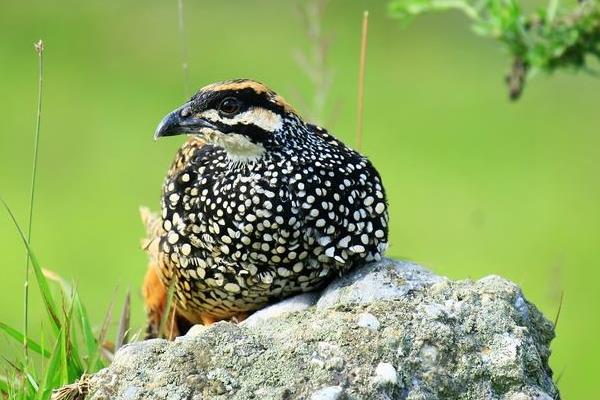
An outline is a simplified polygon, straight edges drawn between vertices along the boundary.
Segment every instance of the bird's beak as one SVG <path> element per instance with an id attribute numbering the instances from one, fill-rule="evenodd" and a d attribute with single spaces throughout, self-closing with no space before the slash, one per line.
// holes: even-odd
<path id="1" fill-rule="evenodd" d="M 200 134 L 202 128 L 217 129 L 215 125 L 201 118 L 197 118 L 192 115 L 190 103 L 186 103 L 181 107 L 173 111 L 164 117 L 157 127 L 154 136 L 155 139 L 166 136 L 172 136 L 182 134 Z"/>

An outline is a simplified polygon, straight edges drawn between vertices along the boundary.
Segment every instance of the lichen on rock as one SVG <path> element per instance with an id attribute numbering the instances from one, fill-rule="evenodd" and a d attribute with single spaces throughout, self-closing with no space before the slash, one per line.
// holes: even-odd
<path id="1" fill-rule="evenodd" d="M 89 379 L 89 399 L 172 399 L 176 400 L 239 399 L 313 399 L 318 400 L 357 399 L 491 399 L 512 400 L 559 399 L 548 363 L 550 342 L 554 336 L 553 326 L 524 296 L 516 285 L 494 275 L 475 281 L 450 281 L 414 264 L 385 259 L 377 263 L 369 264 L 333 281 L 321 294 L 286 300 L 289 306 L 278 304 L 274 310 L 267 309 L 242 324 L 220 322 L 207 327 L 198 326 L 173 342 L 158 339 L 130 344 L 118 351 L 112 364 Z"/>

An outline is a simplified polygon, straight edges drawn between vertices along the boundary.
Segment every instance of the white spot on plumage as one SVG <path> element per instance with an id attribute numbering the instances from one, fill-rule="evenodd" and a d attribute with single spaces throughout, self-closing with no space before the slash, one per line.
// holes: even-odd
<path id="1" fill-rule="evenodd" d="M 241 291 L 240 286 L 234 283 L 226 283 L 223 288 L 227 291 L 230 292 L 234 293 L 238 293 Z"/>
<path id="2" fill-rule="evenodd" d="M 351 240 L 351 236 L 349 235 L 347 235 L 338 242 L 338 244 L 339 246 L 344 248 L 348 247 L 350 240 Z"/>
<path id="3" fill-rule="evenodd" d="M 355 245 L 348 248 L 351 252 L 358 253 L 363 253 L 365 250 L 364 246 L 360 245 Z"/>
<path id="4" fill-rule="evenodd" d="M 174 244 L 178 242 L 179 238 L 179 236 L 176 232 L 172 231 L 170 231 L 167 236 L 167 240 L 170 244 Z"/>
<path id="5" fill-rule="evenodd" d="M 176 204 L 180 198 L 179 194 L 175 193 L 173 193 L 169 195 L 169 200 L 172 204 Z"/>

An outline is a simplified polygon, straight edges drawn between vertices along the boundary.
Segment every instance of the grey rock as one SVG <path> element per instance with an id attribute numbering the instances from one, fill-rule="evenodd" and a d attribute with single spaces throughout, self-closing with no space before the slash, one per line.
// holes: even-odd
<path id="1" fill-rule="evenodd" d="M 377 331 L 380 327 L 380 322 L 373 314 L 366 312 L 358 314 L 357 324 L 358 326 L 370 329 L 374 331 Z"/>
<path id="2" fill-rule="evenodd" d="M 420 266 L 409 262 L 400 262 L 389 259 L 384 259 L 380 262 L 371 264 L 366 267 L 357 269 L 331 283 L 325 290 L 317 303 L 317 308 L 321 309 L 343 305 L 357 305 L 371 303 L 377 300 L 392 300 L 402 298 L 412 291 L 416 291 L 424 288 L 443 279 Z"/>
<path id="3" fill-rule="evenodd" d="M 340 386 L 330 386 L 319 390 L 311 395 L 310 400 L 337 400 L 341 398 L 345 390 Z"/>
<path id="4" fill-rule="evenodd" d="M 194 327 L 188 334 L 173 341 L 153 340 L 128 345 L 118 351 L 111 366 L 92 376 L 89 381 L 88 399 L 140 400 L 145 399 L 201 400 L 250 399 L 380 400 L 389 399 L 415 400 L 436 399 L 548 400 L 559 398 L 548 363 L 550 343 L 554 336 L 553 326 L 523 295 L 516 285 L 495 275 L 476 281 L 450 281 L 414 264 L 386 260 L 368 265 L 330 283 L 314 306 L 315 298 L 291 299 L 270 311 L 263 311 L 244 325 L 222 322 L 206 327 Z M 373 322 L 369 313 L 380 325 L 372 330 Z"/>
<path id="5" fill-rule="evenodd" d="M 304 310 L 315 304 L 318 299 L 318 293 L 314 292 L 310 293 L 305 293 L 297 295 L 268 306 L 262 309 L 257 311 L 248 317 L 246 320 L 242 321 L 240 325 L 252 327 L 274 318 L 279 317 L 285 314 Z"/>
<path id="6" fill-rule="evenodd" d="M 398 381 L 397 371 L 391 363 L 386 362 L 382 362 L 377 365 L 375 371 L 375 375 L 374 380 L 375 384 L 382 386 L 389 385 L 397 385 Z"/>

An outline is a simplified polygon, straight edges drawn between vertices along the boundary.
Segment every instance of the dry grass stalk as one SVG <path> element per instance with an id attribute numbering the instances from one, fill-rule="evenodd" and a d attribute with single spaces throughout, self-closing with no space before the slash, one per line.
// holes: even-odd
<path id="1" fill-rule="evenodd" d="M 363 131 L 364 105 L 364 88 L 365 70 L 367 46 L 368 24 L 368 11 L 364 11 L 362 21 L 361 40 L 359 66 L 358 87 L 357 122 L 355 143 L 357 151 L 360 151 L 362 147 Z"/>
<path id="2" fill-rule="evenodd" d="M 66 385 L 52 392 L 51 400 L 84 400 L 87 395 L 89 391 L 89 383 L 90 375 L 83 374 L 79 380 L 72 384 Z"/>
<path id="3" fill-rule="evenodd" d="M 116 339 L 115 344 L 115 352 L 124 345 L 128 343 L 130 326 L 131 302 L 131 292 L 128 288 L 126 295 L 120 317 L 119 321 L 119 325 Z"/>

